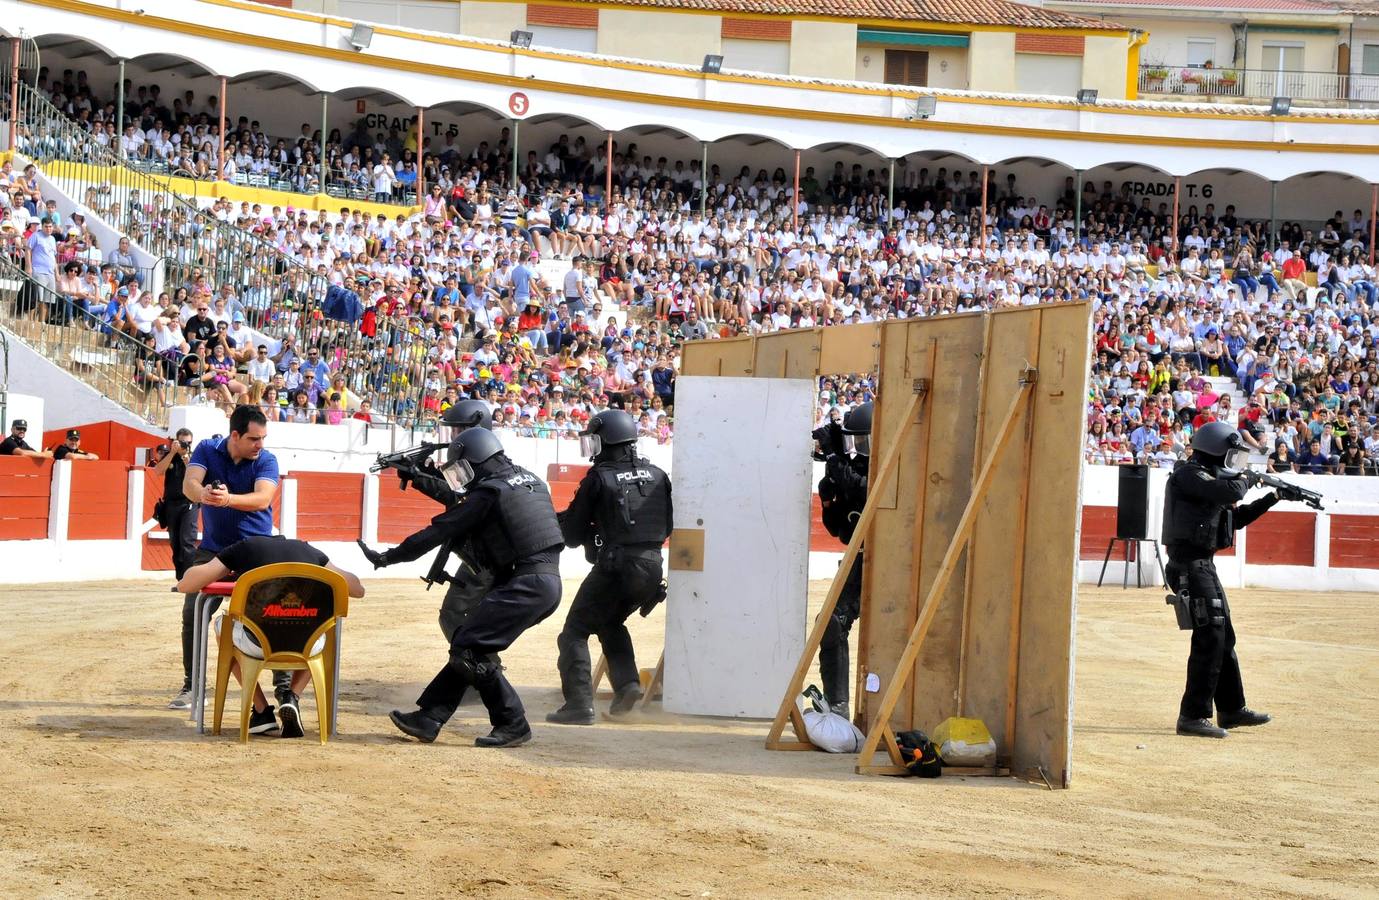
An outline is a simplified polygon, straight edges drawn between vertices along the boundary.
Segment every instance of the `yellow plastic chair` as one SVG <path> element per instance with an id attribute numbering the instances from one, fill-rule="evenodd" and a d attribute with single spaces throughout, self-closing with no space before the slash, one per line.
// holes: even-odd
<path id="1" fill-rule="evenodd" d="M 262 669 L 310 671 L 317 708 L 321 743 L 327 742 L 333 718 L 341 621 L 348 613 L 348 588 L 343 576 L 326 568 L 302 563 L 278 563 L 251 570 L 238 576 L 220 631 L 212 734 L 220 734 L 232 660 L 239 663 L 242 682 L 240 742 L 247 743 L 254 688 Z M 239 623 L 258 640 L 263 654 L 262 660 L 246 654 L 233 644 L 234 624 Z M 311 654 L 312 647 L 324 636 L 324 643 L 319 653 Z"/>

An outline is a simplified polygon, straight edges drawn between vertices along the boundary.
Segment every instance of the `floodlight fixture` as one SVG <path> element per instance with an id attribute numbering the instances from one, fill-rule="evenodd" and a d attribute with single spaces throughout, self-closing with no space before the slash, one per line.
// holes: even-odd
<path id="1" fill-rule="evenodd" d="M 720 55 L 707 54 L 704 58 L 701 68 L 701 72 L 708 74 L 716 74 L 720 72 L 723 64 L 724 57 Z"/>
<path id="2" fill-rule="evenodd" d="M 532 46 L 533 32 L 518 29 L 512 31 L 510 35 L 510 42 L 513 47 L 519 49 L 528 49 Z"/>
<path id="3" fill-rule="evenodd" d="M 915 97 L 911 119 L 927 119 L 931 117 L 936 113 L 937 103 L 937 98 L 932 95 Z"/>
<path id="4" fill-rule="evenodd" d="M 360 23 L 355 23 L 352 28 L 348 40 L 349 44 L 357 51 L 362 51 L 366 49 L 370 46 L 374 32 L 373 26 Z"/>
<path id="5" fill-rule="evenodd" d="M 1276 116 L 1284 116 L 1289 114 L 1291 107 L 1291 97 L 1273 97 L 1270 108 L 1270 114 Z"/>
<path id="6" fill-rule="evenodd" d="M 1098 98 L 1098 89 L 1079 89 L 1076 96 L 1078 103 L 1082 105 L 1096 105 Z"/>

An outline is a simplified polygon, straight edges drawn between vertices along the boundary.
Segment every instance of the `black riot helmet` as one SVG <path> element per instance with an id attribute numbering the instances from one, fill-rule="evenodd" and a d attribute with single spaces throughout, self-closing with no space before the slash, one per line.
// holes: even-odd
<path id="1" fill-rule="evenodd" d="M 590 458 L 597 457 L 604 449 L 634 443 L 637 439 L 637 428 L 635 420 L 629 413 L 618 409 L 608 409 L 593 416 L 584 430 L 580 432 L 581 452 Z"/>
<path id="2" fill-rule="evenodd" d="M 473 481 L 476 472 L 483 463 L 503 453 L 502 443 L 492 431 L 480 427 L 468 429 L 453 440 L 448 449 L 447 463 L 441 470 L 442 475 L 453 490 L 462 491 Z"/>
<path id="3" fill-rule="evenodd" d="M 485 402 L 475 399 L 466 399 L 459 401 L 447 409 L 443 415 L 440 424 L 446 426 L 462 428 L 473 428 L 492 429 L 492 415 L 489 407 Z"/>
<path id="4" fill-rule="evenodd" d="M 1237 429 L 1225 422 L 1215 421 L 1205 424 L 1195 431 L 1191 439 L 1191 447 L 1195 458 L 1207 465 L 1226 466 L 1233 467 L 1244 460 L 1237 459 L 1245 454 L 1243 441 Z"/>
<path id="5" fill-rule="evenodd" d="M 852 447 L 858 455 L 869 456 L 870 452 L 869 442 L 872 429 L 873 411 L 873 403 L 869 401 L 855 407 L 846 413 L 843 420 L 842 429 L 843 434 L 852 437 Z"/>

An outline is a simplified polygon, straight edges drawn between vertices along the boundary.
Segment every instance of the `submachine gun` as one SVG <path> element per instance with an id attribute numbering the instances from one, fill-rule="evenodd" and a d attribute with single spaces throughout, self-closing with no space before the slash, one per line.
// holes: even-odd
<path id="1" fill-rule="evenodd" d="M 370 472 L 377 473 L 389 468 L 397 469 L 399 474 L 399 485 L 401 490 L 406 490 L 408 483 L 419 471 L 436 450 L 443 448 L 446 444 L 423 442 L 416 447 L 388 454 L 378 454 L 376 461 L 370 468 Z"/>

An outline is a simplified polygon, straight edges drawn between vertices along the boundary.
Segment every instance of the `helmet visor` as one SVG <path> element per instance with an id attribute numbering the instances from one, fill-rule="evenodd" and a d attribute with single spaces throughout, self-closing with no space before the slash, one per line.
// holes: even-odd
<path id="1" fill-rule="evenodd" d="M 870 435 L 862 434 L 855 435 L 844 435 L 843 441 L 845 450 L 849 451 L 861 456 L 870 456 Z"/>
<path id="2" fill-rule="evenodd" d="M 474 477 L 474 470 L 467 460 L 460 459 L 448 463 L 439 470 L 441 474 L 450 488 L 456 492 L 463 492 Z"/>
<path id="3" fill-rule="evenodd" d="M 1244 471 L 1248 466 L 1250 452 L 1246 449 L 1232 449 L 1227 451 L 1224 462 L 1226 468 Z"/>
<path id="4" fill-rule="evenodd" d="M 587 457 L 592 457 L 596 456 L 601 452 L 602 446 L 602 441 L 600 436 L 596 434 L 580 434 L 580 442 L 581 454 Z"/>

